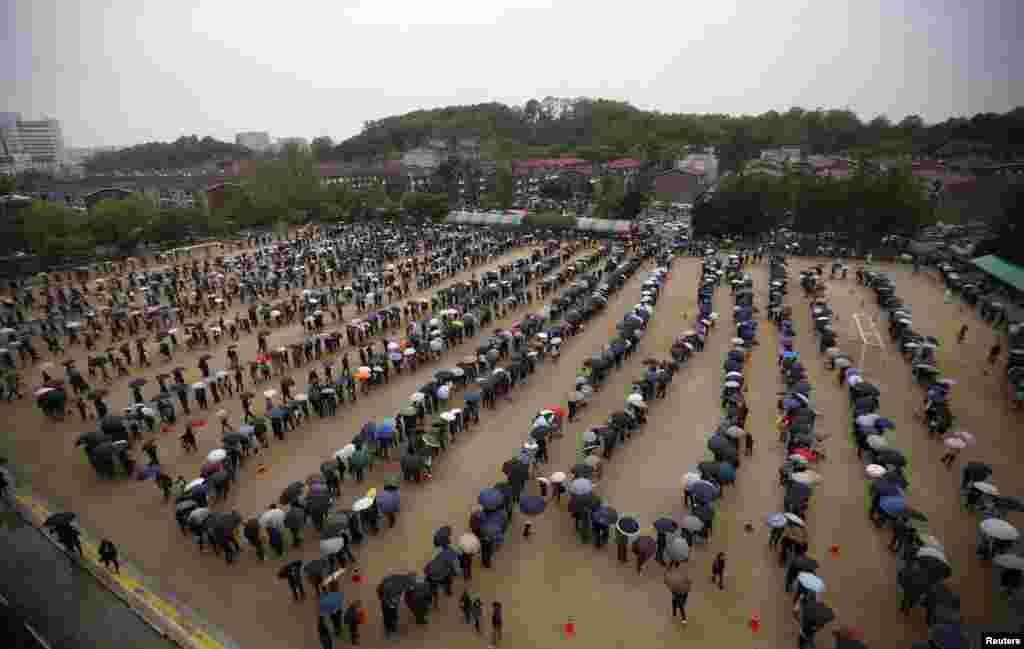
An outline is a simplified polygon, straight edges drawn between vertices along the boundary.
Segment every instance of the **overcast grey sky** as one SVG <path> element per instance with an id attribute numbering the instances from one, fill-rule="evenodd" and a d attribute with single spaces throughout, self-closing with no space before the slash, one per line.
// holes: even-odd
<path id="1" fill-rule="evenodd" d="M 364 121 L 419 108 L 496 101 L 519 104 L 534 96 L 591 96 L 627 100 L 639 107 L 667 112 L 761 113 L 769 109 L 850 107 L 865 120 L 884 113 L 894 120 L 917 113 L 930 122 L 983 111 L 1002 112 L 1024 103 L 1024 84 L 1012 61 L 1024 61 L 1022 0 L 741 0 L 592 2 L 561 0 L 2 0 L 4 37 L 0 45 L 0 110 L 59 117 L 70 146 L 124 145 L 194 134 L 230 139 L 241 130 L 268 130 L 273 137 L 329 135 L 337 140 L 356 134 Z"/>

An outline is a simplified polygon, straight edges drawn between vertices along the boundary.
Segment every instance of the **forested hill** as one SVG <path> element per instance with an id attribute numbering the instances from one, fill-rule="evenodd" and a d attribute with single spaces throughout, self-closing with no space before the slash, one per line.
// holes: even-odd
<path id="1" fill-rule="evenodd" d="M 791 109 L 783 113 L 771 111 L 755 116 L 732 116 L 721 114 L 675 114 L 640 110 L 627 103 L 597 99 L 549 99 L 531 100 L 521 107 L 494 103 L 421 110 L 368 122 L 361 133 L 339 144 L 327 155 L 336 159 L 355 159 L 368 156 L 394 156 L 432 136 L 480 136 L 484 156 L 499 159 L 571 156 L 598 161 L 624 157 L 667 160 L 680 153 L 685 145 L 719 145 L 727 169 L 736 158 L 755 157 L 759 149 L 785 145 L 801 145 L 812 153 L 847 153 L 886 156 L 908 153 L 931 154 L 946 144 L 988 153 L 1000 159 L 1024 156 L 1024 106 L 1005 114 L 978 114 L 971 118 L 953 118 L 936 125 L 926 125 L 919 116 L 911 115 L 894 122 L 883 116 L 864 121 L 852 111 L 842 109 L 818 110 Z"/>
<path id="2" fill-rule="evenodd" d="M 724 169 L 734 168 L 738 161 L 756 157 L 761 149 L 797 144 L 811 153 L 844 153 L 874 157 L 912 153 L 930 155 L 944 147 L 989 154 L 1000 160 L 1024 158 L 1024 106 L 1003 115 L 988 113 L 927 125 L 915 114 L 893 122 L 882 116 L 866 121 L 846 109 L 770 111 L 756 116 L 733 116 L 722 114 L 676 114 L 641 110 L 627 103 L 600 99 L 561 99 L 552 97 L 518 106 L 492 103 L 421 110 L 367 122 L 362 132 L 334 146 L 329 138 L 314 138 L 313 149 L 319 159 L 360 161 L 383 157 L 393 158 L 433 137 L 479 137 L 484 158 L 500 160 L 570 156 L 596 161 L 628 157 L 651 160 L 679 159 L 687 145 L 717 145 Z M 96 155 L 85 164 L 91 172 L 184 169 L 222 160 L 251 156 L 248 150 L 211 138 L 192 135 L 168 143 L 154 142 Z"/>
<path id="3" fill-rule="evenodd" d="M 208 163 L 251 156 L 248 150 L 226 142 L 220 141 L 208 136 L 201 139 L 195 135 L 177 138 L 174 142 L 151 142 L 113 151 L 98 153 L 84 163 L 88 171 L 100 173 L 118 171 L 149 171 L 172 170 L 194 168 Z"/>

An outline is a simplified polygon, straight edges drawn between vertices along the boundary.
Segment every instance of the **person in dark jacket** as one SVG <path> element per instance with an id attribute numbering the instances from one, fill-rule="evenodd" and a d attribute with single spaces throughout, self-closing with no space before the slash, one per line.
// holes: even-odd
<path id="1" fill-rule="evenodd" d="M 100 544 L 98 551 L 101 562 L 106 568 L 110 569 L 111 563 L 113 566 L 113 571 L 117 574 L 119 574 L 118 552 L 116 546 L 108 539 L 103 539 Z"/>

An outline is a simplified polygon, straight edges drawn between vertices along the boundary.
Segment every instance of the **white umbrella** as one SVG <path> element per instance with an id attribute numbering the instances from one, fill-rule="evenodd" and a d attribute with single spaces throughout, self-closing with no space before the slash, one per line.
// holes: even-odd
<path id="1" fill-rule="evenodd" d="M 550 482 L 557 484 L 563 483 L 567 479 L 567 475 L 563 472 L 554 472 L 550 477 Z"/>
<path id="2" fill-rule="evenodd" d="M 744 375 L 740 372 L 736 371 L 731 371 L 725 374 L 726 379 L 731 378 L 737 378 L 742 379 Z"/>
<path id="3" fill-rule="evenodd" d="M 200 381 L 200 382 L 193 383 L 191 387 L 195 390 L 204 389 L 206 388 L 206 384 L 204 382 Z"/>
<path id="4" fill-rule="evenodd" d="M 975 482 L 971 484 L 972 488 L 973 488 L 985 494 L 993 496 L 998 496 L 1000 492 L 998 488 L 990 483 L 984 482 Z"/>
<path id="5" fill-rule="evenodd" d="M 733 389 L 741 387 L 741 384 L 735 381 L 727 381 L 724 383 L 724 387 L 728 389 Z"/>
<path id="6" fill-rule="evenodd" d="M 627 398 L 627 403 L 634 405 L 643 405 L 645 402 L 642 394 L 636 393 L 632 393 Z"/>
<path id="7" fill-rule="evenodd" d="M 1002 541 L 1015 541 L 1019 536 L 1018 530 L 1012 525 L 1005 520 L 994 518 L 990 518 L 981 522 L 980 529 L 983 534 L 994 539 Z"/>
<path id="8" fill-rule="evenodd" d="M 335 452 L 335 457 L 343 461 L 348 460 L 355 453 L 356 449 L 354 444 L 348 444 Z"/>
<path id="9" fill-rule="evenodd" d="M 801 527 L 805 527 L 805 523 L 802 518 L 792 513 L 786 512 L 784 515 L 790 522 L 797 525 Z"/>
<path id="10" fill-rule="evenodd" d="M 737 426 L 729 426 L 724 432 L 725 435 L 733 439 L 738 439 L 742 437 L 745 433 L 743 429 Z"/>
<path id="11" fill-rule="evenodd" d="M 1008 570 L 1024 570 L 1024 558 L 1018 555 L 1008 554 L 1001 554 L 993 557 L 993 563 L 998 566 Z"/>
<path id="12" fill-rule="evenodd" d="M 438 416 L 444 421 L 449 422 L 455 421 L 456 417 L 452 412 L 447 411 L 442 413 Z"/>
<path id="13" fill-rule="evenodd" d="M 791 474 L 791 478 L 794 482 L 810 486 L 815 485 L 823 481 L 823 477 L 815 471 L 807 470 Z"/>
<path id="14" fill-rule="evenodd" d="M 353 504 L 353 511 L 360 512 L 369 509 L 373 503 L 373 499 L 369 497 L 363 497 L 356 500 Z"/>
<path id="15" fill-rule="evenodd" d="M 665 550 L 666 557 L 671 561 L 685 561 L 689 558 L 690 552 L 690 547 L 686 540 L 681 536 L 675 535 L 668 540 Z"/>
<path id="16" fill-rule="evenodd" d="M 815 574 L 808 572 L 801 572 L 797 574 L 797 579 L 800 585 L 806 589 L 814 593 L 821 593 L 825 591 L 825 584 L 823 580 Z"/>
<path id="17" fill-rule="evenodd" d="M 474 555 L 480 551 L 480 542 L 477 536 L 468 532 L 459 537 L 457 544 L 463 552 L 470 555 Z"/>
<path id="18" fill-rule="evenodd" d="M 278 394 L 276 389 L 269 389 L 263 392 L 264 396 L 268 398 L 272 398 L 276 396 Z"/>
<path id="19" fill-rule="evenodd" d="M 682 518 L 680 526 L 682 528 L 692 532 L 700 532 L 704 527 L 704 523 L 697 517 L 693 515 L 688 515 Z"/>
<path id="20" fill-rule="evenodd" d="M 962 449 L 966 447 L 967 443 L 962 439 L 958 437 L 949 437 L 944 440 L 944 445 L 949 448 L 954 449 Z"/>
<path id="21" fill-rule="evenodd" d="M 888 445 L 886 438 L 880 435 L 869 435 L 866 439 L 866 443 L 870 448 L 875 450 L 887 447 Z"/>
<path id="22" fill-rule="evenodd" d="M 937 559 L 948 564 L 948 560 L 944 552 L 941 548 L 933 546 L 925 546 L 918 550 L 916 557 L 921 558 L 928 557 Z"/>
<path id="23" fill-rule="evenodd" d="M 700 481 L 701 477 L 699 473 L 691 472 L 686 472 L 682 477 L 681 481 L 684 488 L 688 487 L 695 482 Z"/>
<path id="24" fill-rule="evenodd" d="M 415 392 L 410 396 L 410 400 L 415 403 L 418 403 L 424 401 L 426 397 L 426 395 L 420 392 Z"/>
<path id="25" fill-rule="evenodd" d="M 275 527 L 279 529 L 283 528 L 286 514 L 283 510 L 275 508 L 266 511 L 258 517 L 258 521 L 259 525 L 265 528 Z"/>
<path id="26" fill-rule="evenodd" d="M 343 537 L 334 537 L 326 539 L 320 541 L 320 549 L 322 554 L 334 554 L 342 550 L 345 546 L 345 541 Z"/>
<path id="27" fill-rule="evenodd" d="M 227 458 L 227 454 L 226 450 L 218 448 L 210 452 L 207 457 L 207 461 L 213 463 L 219 463 L 223 461 Z"/>
<path id="28" fill-rule="evenodd" d="M 570 483 L 568 490 L 572 495 L 582 496 L 591 493 L 593 489 L 593 483 L 589 480 L 585 478 L 577 478 Z"/>
<path id="29" fill-rule="evenodd" d="M 886 469 L 882 466 L 877 464 L 870 464 L 865 467 L 865 472 L 868 478 L 873 479 L 877 479 L 882 477 L 886 473 Z"/>
<path id="30" fill-rule="evenodd" d="M 204 484 L 206 480 L 202 478 L 198 478 L 186 484 L 185 490 L 186 492 L 191 490 L 194 488 Z"/>

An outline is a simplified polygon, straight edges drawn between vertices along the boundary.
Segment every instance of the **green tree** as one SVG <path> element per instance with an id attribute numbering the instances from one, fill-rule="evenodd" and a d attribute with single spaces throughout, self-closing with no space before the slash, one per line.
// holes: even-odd
<path id="1" fill-rule="evenodd" d="M 59 257 L 92 254 L 95 250 L 94 233 L 88 222 L 89 218 L 86 213 L 69 207 L 63 203 L 39 200 L 32 203 L 23 213 L 22 226 L 22 235 L 32 251 L 43 257 Z"/>
<path id="2" fill-rule="evenodd" d="M 329 136 L 321 136 L 313 139 L 311 143 L 311 149 L 313 157 L 318 161 L 329 160 L 333 152 L 335 144 Z"/>
<path id="3" fill-rule="evenodd" d="M 401 200 L 401 208 L 416 217 L 436 221 L 441 221 L 446 217 L 449 211 L 449 203 L 447 194 L 419 192 L 405 193 Z"/>
<path id="4" fill-rule="evenodd" d="M 129 250 L 143 240 L 146 231 L 158 217 L 157 207 L 151 198 L 140 194 L 136 194 L 125 199 L 117 200 L 110 199 L 101 201 L 90 210 L 88 218 L 88 226 L 96 243 L 102 245 L 112 245 L 123 251 Z"/>
<path id="5" fill-rule="evenodd" d="M 624 182 L 621 177 L 608 175 L 601 178 L 595 187 L 594 206 L 594 218 L 610 219 L 615 217 L 621 208 L 625 194 Z"/>

